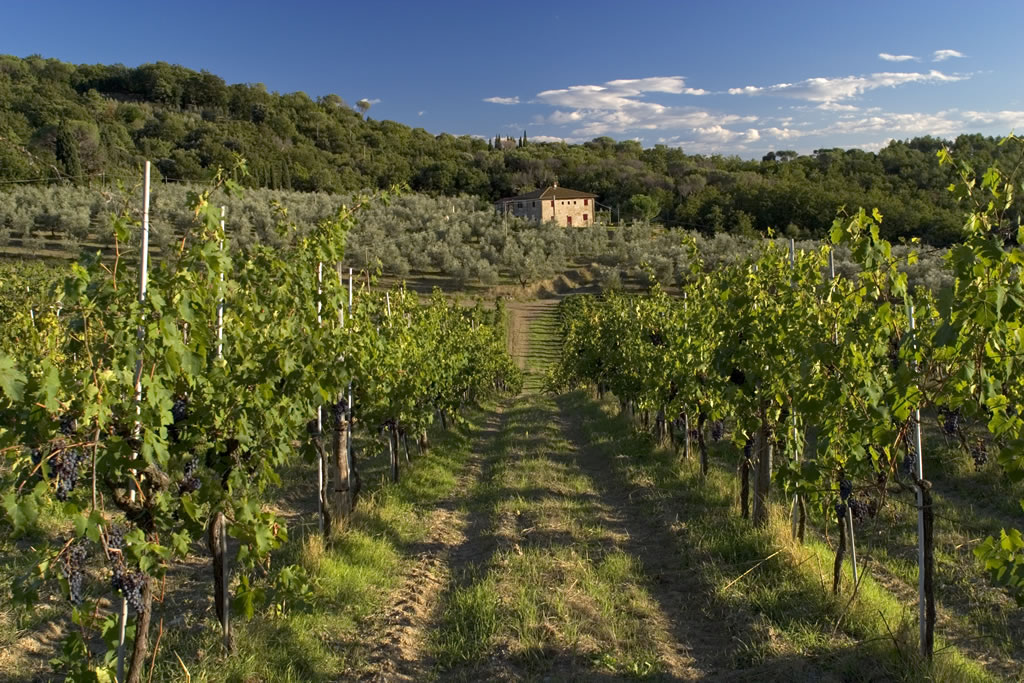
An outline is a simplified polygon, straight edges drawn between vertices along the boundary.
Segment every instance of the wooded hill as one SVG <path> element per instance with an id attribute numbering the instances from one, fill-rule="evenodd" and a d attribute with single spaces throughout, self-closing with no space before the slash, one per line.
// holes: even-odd
<path id="1" fill-rule="evenodd" d="M 140 160 L 152 159 L 164 180 L 197 181 L 206 179 L 215 167 L 231 167 L 239 155 L 248 161 L 246 184 L 256 187 L 341 193 L 405 183 L 416 191 L 447 195 L 467 194 L 492 199 L 537 189 L 553 182 L 598 194 L 602 203 L 613 208 L 607 218 L 652 218 L 670 226 L 751 234 L 768 230 L 795 237 L 822 236 L 840 206 L 878 207 L 885 216 L 883 231 L 888 237 L 918 236 L 933 244 L 948 244 L 958 232 L 962 217 L 947 189 L 951 178 L 935 161 L 935 152 L 946 143 L 980 169 L 994 162 L 1010 164 L 996 138 L 965 134 L 950 142 L 930 137 L 893 142 L 876 154 L 856 149 L 822 149 L 806 156 L 786 151 L 768 153 L 760 162 L 722 156 L 687 155 L 684 150 L 661 145 L 645 149 L 637 142 L 601 137 L 579 145 L 530 142 L 525 134 L 517 140 L 431 134 L 423 129 L 370 118 L 366 101 L 355 109 L 334 93 L 314 99 L 301 92 L 282 94 L 268 91 L 262 84 L 227 84 L 217 75 L 160 62 L 138 66 L 76 65 L 39 57 L 0 56 L 0 184 L 0 193 L 9 181 L 67 179 L 80 185 L 136 175 Z"/>

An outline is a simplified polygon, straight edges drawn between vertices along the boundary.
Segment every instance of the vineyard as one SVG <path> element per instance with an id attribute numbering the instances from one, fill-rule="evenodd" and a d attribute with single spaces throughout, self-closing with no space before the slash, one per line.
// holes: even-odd
<path id="1" fill-rule="evenodd" d="M 944 152 L 967 216 L 961 243 L 944 250 L 883 240 L 879 211 L 841 214 L 820 248 L 765 240 L 750 251 L 708 264 L 694 239 L 680 235 L 685 267 L 666 288 L 652 271 L 642 293 L 580 288 L 577 294 L 466 307 L 438 292 L 426 297 L 349 270 L 348 241 L 362 216 L 396 200 L 388 194 L 353 199 L 331 216 L 300 228 L 277 206 L 272 241 L 230 242 L 231 213 L 218 198 L 241 190 L 225 177 L 188 197 L 191 220 L 147 263 L 149 210 L 127 209 L 113 218 L 114 252 L 62 267 L 12 263 L 0 269 L 0 442 L 3 512 L 0 534 L 0 576 L 12 586 L 0 612 L 0 676 L 17 680 L 700 680 L 999 680 L 1020 678 L 1024 571 L 1019 508 L 1024 498 L 1021 227 L 1010 211 L 1021 178 L 992 169 L 982 175 Z M 942 261 L 945 272 L 934 287 L 913 286 L 907 276 L 921 257 Z"/>

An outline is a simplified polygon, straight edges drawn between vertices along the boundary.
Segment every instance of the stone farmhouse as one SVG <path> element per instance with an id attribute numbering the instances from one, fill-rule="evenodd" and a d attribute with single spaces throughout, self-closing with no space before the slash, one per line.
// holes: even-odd
<path id="1" fill-rule="evenodd" d="M 595 194 L 560 187 L 556 183 L 550 187 L 514 197 L 504 198 L 494 203 L 497 211 L 541 223 L 552 220 L 562 227 L 581 226 L 593 226 L 595 218 Z"/>

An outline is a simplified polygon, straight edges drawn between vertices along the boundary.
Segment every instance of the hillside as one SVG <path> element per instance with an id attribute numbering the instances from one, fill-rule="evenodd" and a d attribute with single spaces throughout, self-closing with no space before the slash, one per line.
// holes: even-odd
<path id="1" fill-rule="evenodd" d="M 886 217 L 885 230 L 890 237 L 919 236 L 934 244 L 948 243 L 957 232 L 959 220 L 946 171 L 939 168 L 933 155 L 945 142 L 931 137 L 892 142 L 877 153 L 827 148 L 805 155 L 785 151 L 769 154 L 759 162 L 732 157 L 689 155 L 682 149 L 660 145 L 646 149 L 636 142 L 601 137 L 579 145 L 530 142 L 526 133 L 519 140 L 433 134 L 395 122 L 373 120 L 364 101 L 357 111 L 335 93 L 313 98 L 304 93 L 269 93 L 262 84 L 227 84 L 218 75 L 163 63 L 129 67 L 121 65 L 76 65 L 39 57 L 0 56 L 0 182 L 67 179 L 79 184 L 102 183 L 136 174 L 139 161 L 152 159 L 164 180 L 204 181 L 217 166 L 231 167 L 238 156 L 246 158 L 249 174 L 243 181 L 253 187 L 341 193 L 399 184 L 436 195 L 468 194 L 490 199 L 530 190 L 553 182 L 597 193 L 614 220 L 652 211 L 661 223 L 707 231 L 764 232 L 768 229 L 794 237 L 821 236 L 840 206 L 877 206 Z M 999 160 L 1003 150 L 994 138 L 966 134 L 947 143 L 980 168 Z"/>

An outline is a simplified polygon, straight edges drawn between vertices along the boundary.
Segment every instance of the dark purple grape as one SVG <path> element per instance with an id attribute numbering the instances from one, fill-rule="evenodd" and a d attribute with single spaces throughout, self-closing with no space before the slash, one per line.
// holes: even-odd
<path id="1" fill-rule="evenodd" d="M 870 506 L 859 498 L 851 498 L 848 502 L 849 508 L 855 521 L 862 521 L 871 516 Z"/>
<path id="2" fill-rule="evenodd" d="M 970 453 L 974 461 L 976 471 L 980 471 L 988 461 L 988 454 L 986 445 L 980 441 L 970 446 Z"/>
<path id="3" fill-rule="evenodd" d="M 68 582 L 69 588 L 69 598 L 72 604 L 77 606 L 81 604 L 83 595 L 84 572 L 82 566 L 87 556 L 87 549 L 84 542 L 78 542 L 71 545 L 63 555 L 61 559 L 61 570 Z"/>
<path id="4" fill-rule="evenodd" d="M 723 420 L 715 420 L 711 426 L 711 436 L 713 441 L 718 442 L 723 438 L 725 429 Z"/>
<path id="5" fill-rule="evenodd" d="M 189 402 L 188 398 L 183 396 L 175 399 L 171 410 L 173 422 L 176 425 L 187 420 L 189 416 L 189 409 L 188 411 Z"/>
<path id="6" fill-rule="evenodd" d="M 176 444 L 180 439 L 182 430 L 189 417 L 189 412 L 188 407 L 189 403 L 187 397 L 180 397 L 175 399 L 171 409 L 172 419 L 172 424 L 167 427 L 168 438 Z"/>
<path id="7" fill-rule="evenodd" d="M 839 483 L 840 498 L 845 502 L 849 499 L 852 493 L 852 482 L 846 478 L 842 478 Z"/>
<path id="8" fill-rule="evenodd" d="M 142 592 L 145 582 L 145 575 L 140 571 L 129 571 L 119 557 L 114 565 L 112 579 L 112 587 L 121 593 L 132 609 L 137 613 L 142 612 Z"/>
<path id="9" fill-rule="evenodd" d="M 939 411 L 942 419 L 942 430 L 947 436 L 954 437 L 958 436 L 960 432 L 962 424 L 962 416 L 959 409 L 953 410 L 948 410 L 944 409 Z"/>
<path id="10" fill-rule="evenodd" d="M 70 449 L 61 452 L 56 458 L 54 464 L 57 481 L 56 497 L 62 502 L 66 500 L 76 484 L 79 476 L 79 465 L 86 457 L 77 449 Z"/>
<path id="11" fill-rule="evenodd" d="M 179 493 L 182 494 L 198 491 L 201 487 L 201 482 L 196 475 L 196 471 L 198 466 L 198 458 L 193 458 L 184 464 L 184 476 L 182 481 L 179 486 Z"/>
<path id="12" fill-rule="evenodd" d="M 902 462 L 902 470 L 905 475 L 912 478 L 916 477 L 917 467 L 917 456 L 915 448 L 908 443 L 907 452 Z"/>
<path id="13" fill-rule="evenodd" d="M 743 454 L 745 459 L 749 460 L 752 458 L 754 441 L 753 438 L 748 438 L 745 443 L 743 449 Z"/>
<path id="14" fill-rule="evenodd" d="M 61 434 L 67 437 L 73 436 L 77 430 L 77 419 L 72 413 L 65 413 L 59 417 L 59 430 Z"/>
<path id="15" fill-rule="evenodd" d="M 847 512 L 847 505 L 841 502 L 835 504 L 835 511 L 839 522 L 842 523 L 845 519 Z"/>
<path id="16" fill-rule="evenodd" d="M 118 524 L 114 524 L 107 529 L 107 545 L 109 549 L 121 551 L 124 546 L 124 536 L 126 531 L 124 527 Z"/>
<path id="17" fill-rule="evenodd" d="M 345 398 L 341 398 L 331 407 L 332 415 L 334 420 L 335 428 L 339 428 L 344 420 L 347 419 L 348 407 L 348 403 Z"/>

